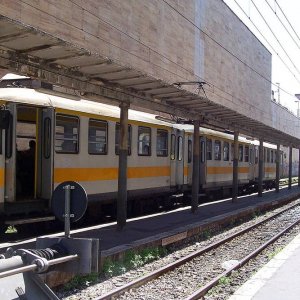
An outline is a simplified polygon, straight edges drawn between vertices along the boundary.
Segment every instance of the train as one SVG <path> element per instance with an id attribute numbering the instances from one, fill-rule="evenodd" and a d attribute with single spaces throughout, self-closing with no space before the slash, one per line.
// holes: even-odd
<path id="1" fill-rule="evenodd" d="M 78 100 L 55 95 L 30 88 L 11 88 L 0 88 L 0 103 L 6 114 L 6 122 L 0 131 L 0 211 L 2 223 L 17 224 L 40 221 L 51 215 L 51 197 L 55 188 L 64 181 L 76 181 L 84 187 L 88 196 L 88 215 L 96 217 L 106 212 L 115 213 L 118 184 L 118 161 L 120 128 L 119 119 L 120 111 L 118 107 L 82 99 Z M 167 121 L 157 120 L 156 115 L 129 109 L 128 127 L 128 209 L 134 209 L 150 202 L 156 203 L 158 199 L 166 199 L 178 195 L 184 195 L 187 200 L 191 192 L 193 161 L 193 126 L 186 124 L 173 124 Z M 233 134 L 201 127 L 199 136 L 200 142 L 200 187 L 199 194 L 209 199 L 218 196 L 230 196 L 232 188 Z M 258 142 L 244 137 L 239 137 L 239 156 L 238 179 L 240 193 L 251 193 L 257 189 L 258 166 Z M 270 189 L 275 187 L 276 159 L 276 146 L 264 143 L 264 188 Z M 281 166 L 284 160 L 284 151 L 281 150 Z M 283 177 L 283 166 L 280 173 Z"/>

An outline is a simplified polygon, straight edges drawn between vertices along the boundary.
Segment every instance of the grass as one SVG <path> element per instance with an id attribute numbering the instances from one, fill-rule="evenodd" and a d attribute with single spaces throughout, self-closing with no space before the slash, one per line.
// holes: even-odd
<path id="1" fill-rule="evenodd" d="M 97 273 L 90 273 L 92 274 L 84 275 L 77 275 L 73 278 L 66 284 L 64 286 L 64 290 L 69 291 L 67 290 L 72 290 L 76 288 L 81 288 L 86 287 L 93 284 L 97 282 L 99 278 L 99 274 Z"/>
<path id="2" fill-rule="evenodd" d="M 103 276 L 110 277 L 122 274 L 132 269 L 136 269 L 150 262 L 162 257 L 166 255 L 167 253 L 166 249 L 161 247 L 153 247 L 151 248 L 146 248 L 139 251 L 135 251 L 131 250 L 125 253 L 123 260 L 119 261 L 113 261 L 109 259 L 105 261 L 102 270 Z"/>
<path id="3" fill-rule="evenodd" d="M 224 285 L 228 285 L 230 282 L 231 281 L 229 277 L 224 276 L 219 279 L 219 284 Z"/>
<path id="4" fill-rule="evenodd" d="M 18 232 L 16 228 L 13 226 L 8 226 L 8 227 L 5 232 L 5 234 L 13 234 Z"/>

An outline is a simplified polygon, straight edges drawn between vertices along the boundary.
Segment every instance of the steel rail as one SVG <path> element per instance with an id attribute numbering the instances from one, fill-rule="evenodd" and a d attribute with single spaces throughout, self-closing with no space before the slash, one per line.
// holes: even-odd
<path id="1" fill-rule="evenodd" d="M 233 271 L 238 269 L 245 265 L 246 263 L 257 256 L 267 247 L 274 242 L 288 231 L 295 226 L 300 223 L 300 219 L 299 219 L 293 223 L 274 236 L 262 245 L 246 256 L 235 265 L 230 268 L 224 272 L 217 276 L 204 286 L 197 290 L 192 294 L 184 299 L 185 300 L 193 300 L 198 299 L 202 297 L 212 288 L 218 284 L 220 279 L 223 277 L 230 275 Z"/>
<path id="2" fill-rule="evenodd" d="M 27 272 L 30 271 L 34 271 L 38 269 L 39 268 L 38 264 L 34 263 L 29 265 L 21 267 L 6 271 L 0 273 L 0 279 L 6 277 L 21 273 Z M 47 261 L 47 265 L 50 266 L 66 262 L 78 259 L 79 256 L 76 253 L 75 255 L 71 255 L 62 257 Z"/>
<path id="3" fill-rule="evenodd" d="M 120 295 L 131 289 L 140 287 L 148 282 L 157 278 L 164 274 L 165 274 L 177 268 L 182 265 L 203 254 L 218 247 L 223 244 L 267 222 L 285 212 L 295 207 L 300 205 L 300 203 L 296 203 L 296 204 L 284 209 L 261 221 L 255 224 L 249 226 L 225 238 L 215 242 L 208 246 L 194 252 L 178 260 L 160 268 L 126 284 L 94 299 L 95 300 L 102 300 L 111 299 Z"/>

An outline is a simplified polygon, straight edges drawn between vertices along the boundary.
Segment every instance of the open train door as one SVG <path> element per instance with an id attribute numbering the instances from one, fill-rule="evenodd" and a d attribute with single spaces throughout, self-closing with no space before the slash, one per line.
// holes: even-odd
<path id="1" fill-rule="evenodd" d="M 5 181 L 5 153 L 4 149 L 5 141 L 5 133 L 4 126 L 5 126 L 4 122 L 6 122 L 1 116 L 0 133 L 0 216 L 4 211 L 4 191 L 5 185 L 4 187 Z M 4 111 L 2 110 L 0 113 L 1 113 Z M 4 121 L 3 123 L 1 122 Z"/>
<path id="2" fill-rule="evenodd" d="M 5 202 L 14 202 L 16 199 L 16 134 L 17 112 L 17 105 L 14 103 L 9 103 L 6 107 L 10 114 L 9 116 L 8 127 L 5 131 L 5 165 L 4 196 Z"/>
<path id="3" fill-rule="evenodd" d="M 48 107 L 49 108 L 44 108 L 39 111 L 39 130 L 38 137 L 39 135 L 38 152 L 38 162 L 38 184 L 37 194 L 38 198 L 45 199 L 49 200 L 49 206 L 51 205 L 50 201 L 53 189 L 53 173 L 54 151 L 54 129 L 55 123 L 54 112 L 54 108 Z"/>

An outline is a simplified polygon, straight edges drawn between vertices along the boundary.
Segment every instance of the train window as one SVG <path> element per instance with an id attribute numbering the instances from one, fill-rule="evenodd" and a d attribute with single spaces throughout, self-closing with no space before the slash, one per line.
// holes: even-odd
<path id="1" fill-rule="evenodd" d="M 171 152 L 170 156 L 171 160 L 175 160 L 176 144 L 176 138 L 174 134 L 172 134 L 171 137 Z"/>
<path id="2" fill-rule="evenodd" d="M 78 153 L 79 151 L 79 118 L 77 117 L 70 116 L 58 114 L 56 115 L 55 146 L 55 151 L 58 153 Z"/>
<path id="3" fill-rule="evenodd" d="M 13 130 L 13 117 L 11 113 L 9 116 L 9 125 L 5 132 L 5 154 L 6 158 L 11 158 L 12 154 L 12 148 Z"/>
<path id="4" fill-rule="evenodd" d="M 270 149 L 266 149 L 267 155 L 267 163 L 270 163 Z"/>
<path id="5" fill-rule="evenodd" d="M 245 146 L 245 151 L 244 156 L 245 154 L 245 160 L 243 161 L 248 162 L 249 162 L 249 146 Z"/>
<path id="6" fill-rule="evenodd" d="M 211 139 L 207 139 L 206 144 L 206 156 L 207 160 L 212 160 L 212 141 Z"/>
<path id="7" fill-rule="evenodd" d="M 192 161 L 192 140 L 188 140 L 188 163 L 191 163 Z"/>
<path id="8" fill-rule="evenodd" d="M 271 161 L 270 160 L 271 163 L 275 162 L 274 159 L 274 153 L 272 149 L 271 151 L 271 159 L 270 157 Z"/>
<path id="9" fill-rule="evenodd" d="M 164 157 L 168 156 L 168 132 L 167 130 L 157 129 L 157 143 L 156 148 L 157 156 Z"/>
<path id="10" fill-rule="evenodd" d="M 44 119 L 44 125 L 43 132 L 44 136 L 43 145 L 43 154 L 46 159 L 50 158 L 51 152 L 51 119 L 48 117 Z"/>
<path id="11" fill-rule="evenodd" d="M 118 155 L 119 155 L 119 148 L 120 130 L 120 123 L 116 123 L 115 130 L 115 154 Z M 131 149 L 132 131 L 130 123 L 128 126 L 128 155 L 131 155 Z"/>
<path id="12" fill-rule="evenodd" d="M 229 161 L 229 144 L 228 142 L 224 142 L 223 145 L 223 160 L 225 161 Z"/>
<path id="13" fill-rule="evenodd" d="M 243 160 L 243 145 L 239 144 L 239 155 L 238 159 L 241 163 Z"/>
<path id="14" fill-rule="evenodd" d="M 138 129 L 138 155 L 146 156 L 150 156 L 151 154 L 151 128 L 147 127 L 139 126 Z"/>
<path id="15" fill-rule="evenodd" d="M 252 165 L 254 160 L 253 154 L 253 150 L 254 149 L 250 148 L 249 155 L 249 160 Z"/>
<path id="16" fill-rule="evenodd" d="M 183 157 L 183 140 L 182 136 L 178 136 L 178 160 L 181 161 Z"/>
<path id="17" fill-rule="evenodd" d="M 97 120 L 93 119 L 89 119 L 88 140 L 88 152 L 89 154 L 98 155 L 103 155 L 107 154 L 107 149 L 108 123 L 105 121 Z"/>
<path id="18" fill-rule="evenodd" d="M 221 141 L 217 140 L 215 140 L 214 143 L 214 159 L 217 160 L 221 160 Z"/>

